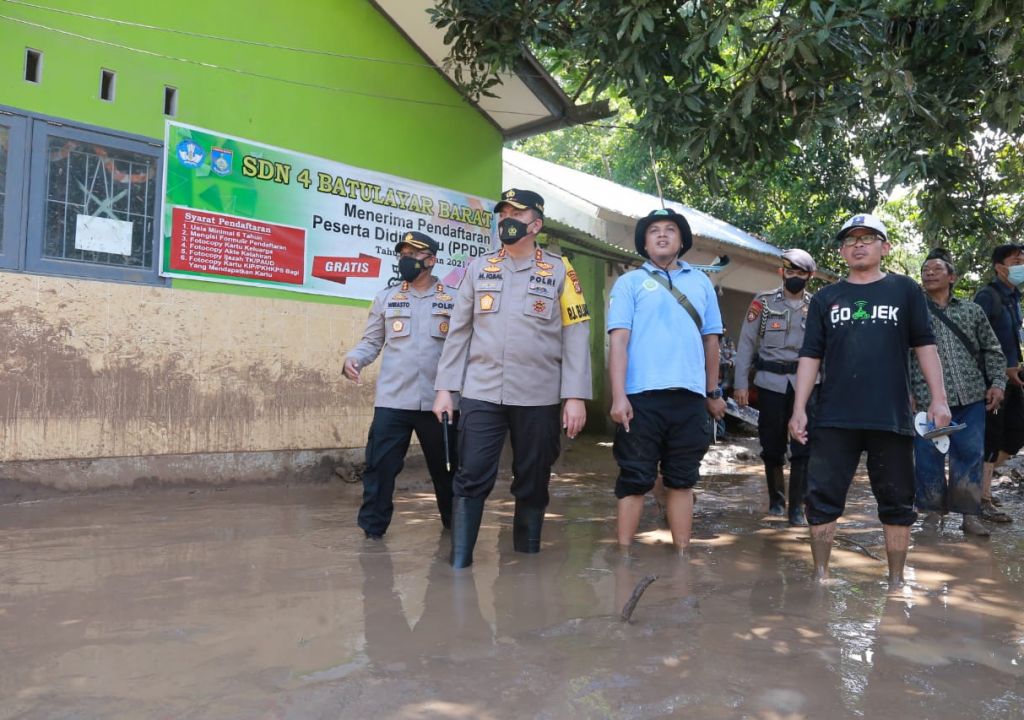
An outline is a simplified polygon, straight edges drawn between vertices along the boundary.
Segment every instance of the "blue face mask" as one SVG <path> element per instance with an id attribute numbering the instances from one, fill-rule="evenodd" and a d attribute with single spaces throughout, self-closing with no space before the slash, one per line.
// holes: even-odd
<path id="1" fill-rule="evenodd" d="M 1024 282 L 1024 265 L 1008 266 L 1008 279 L 1011 284 L 1015 286 L 1021 286 Z"/>

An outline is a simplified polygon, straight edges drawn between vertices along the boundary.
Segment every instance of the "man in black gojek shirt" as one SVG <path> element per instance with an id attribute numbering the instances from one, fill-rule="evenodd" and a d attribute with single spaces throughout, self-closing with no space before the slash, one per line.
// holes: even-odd
<path id="1" fill-rule="evenodd" d="M 843 514 L 846 496 L 863 450 L 868 452 L 867 467 L 885 537 L 890 588 L 901 587 L 911 527 L 916 519 L 912 421 L 908 353 L 913 348 L 928 385 L 931 401 L 927 414 L 937 427 L 946 427 L 951 419 L 924 292 L 907 276 L 882 272 L 881 262 L 891 248 L 884 225 L 872 215 L 860 214 L 848 220 L 837 235 L 840 252 L 849 269 L 848 277 L 818 292 L 811 300 L 804 343 L 801 348 L 790 433 L 800 442 L 808 441 L 806 405 L 819 371 L 823 370 L 808 471 L 807 519 L 811 527 L 811 540 L 816 580 L 828 578 L 828 564 L 838 518 Z"/>

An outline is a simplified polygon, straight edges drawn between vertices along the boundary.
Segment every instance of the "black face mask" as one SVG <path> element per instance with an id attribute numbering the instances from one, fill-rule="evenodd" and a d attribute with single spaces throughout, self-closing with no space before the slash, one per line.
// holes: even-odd
<path id="1" fill-rule="evenodd" d="M 511 245 L 517 242 L 523 237 L 528 234 L 528 225 L 514 218 L 508 217 L 501 220 L 498 225 L 499 238 L 502 243 L 507 245 Z"/>
<path id="2" fill-rule="evenodd" d="M 787 291 L 792 294 L 797 294 L 803 291 L 808 281 L 806 278 L 798 277 L 797 276 L 785 278 L 784 282 L 784 286 Z"/>
<path id="3" fill-rule="evenodd" d="M 398 261 L 398 269 L 400 277 L 405 281 L 410 282 L 414 281 L 426 267 L 423 261 L 411 256 L 401 256 Z"/>

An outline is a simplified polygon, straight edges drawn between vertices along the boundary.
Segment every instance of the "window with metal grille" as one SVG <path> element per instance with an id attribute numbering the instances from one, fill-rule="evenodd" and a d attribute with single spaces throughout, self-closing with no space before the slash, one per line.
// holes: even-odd
<path id="1" fill-rule="evenodd" d="M 113 266 L 150 267 L 153 262 L 153 250 L 155 199 L 158 189 L 157 158 L 92 142 L 86 142 L 54 134 L 47 138 L 47 174 L 42 257 L 79 261 Z"/>
<path id="2" fill-rule="evenodd" d="M 0 107 L 0 241 L 0 266 L 52 274 L 154 284 L 166 282 L 158 276 L 157 259 L 160 203 L 161 149 L 158 143 L 113 132 L 76 125 L 27 113 L 21 116 Z"/>

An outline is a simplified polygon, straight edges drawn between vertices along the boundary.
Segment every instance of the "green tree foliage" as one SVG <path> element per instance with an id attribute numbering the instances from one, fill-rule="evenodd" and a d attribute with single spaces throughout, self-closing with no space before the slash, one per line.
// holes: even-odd
<path id="1" fill-rule="evenodd" d="M 819 244 L 844 213 L 885 203 L 894 188 L 913 187 L 919 211 L 914 229 L 928 245 L 944 244 L 977 262 L 993 244 L 1021 237 L 1024 217 L 1021 205 L 1024 93 L 1024 5 L 1018 0 L 836 0 L 437 0 L 433 22 L 445 30 L 457 76 L 471 96 L 492 93 L 498 71 L 512 69 L 525 47 L 539 56 L 576 99 L 620 98 L 634 113 L 616 122 L 632 127 L 632 138 L 616 140 L 638 149 L 623 164 L 642 176 L 644 148 L 652 148 L 660 167 L 675 167 L 685 200 L 787 245 L 790 238 Z M 592 159 L 620 157 L 618 150 Z"/>

